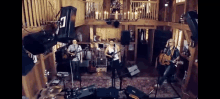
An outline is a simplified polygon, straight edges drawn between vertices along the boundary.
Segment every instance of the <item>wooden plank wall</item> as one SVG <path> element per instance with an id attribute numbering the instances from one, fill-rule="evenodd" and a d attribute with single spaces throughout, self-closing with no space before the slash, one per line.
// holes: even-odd
<path id="1" fill-rule="evenodd" d="M 61 6 L 60 5 L 60 1 L 62 0 L 22 0 L 22 28 L 32 28 L 42 26 L 40 25 L 47 23 L 45 22 L 50 21 L 56 20 L 58 19 L 54 19 L 56 14 L 59 12 Z"/>
<path id="2" fill-rule="evenodd" d="M 76 16 L 75 27 L 83 25 L 85 22 L 84 23 L 85 17 L 85 2 L 78 0 L 62 0 L 61 3 L 62 5 L 60 6 L 64 7 L 68 6 L 72 6 L 76 8 L 77 8 Z"/>
<path id="3" fill-rule="evenodd" d="M 33 99 L 39 92 L 42 88 L 45 88 L 47 80 L 46 76 L 45 78 L 44 75 L 44 71 L 46 70 L 52 73 L 53 75 L 56 71 L 54 63 L 55 64 L 54 52 L 53 52 L 51 53 L 50 53 L 46 56 L 45 56 L 42 54 L 39 55 L 39 59 L 40 58 L 38 62 L 36 63 L 35 64 L 31 71 L 26 75 L 24 76 L 22 76 L 22 91 L 23 91 L 22 95 L 24 95 L 30 99 Z M 45 64 L 45 63 L 45 60 L 49 60 L 50 61 L 46 61 L 47 62 L 49 62 L 49 64 Z M 49 68 L 51 69 L 48 69 Z"/>

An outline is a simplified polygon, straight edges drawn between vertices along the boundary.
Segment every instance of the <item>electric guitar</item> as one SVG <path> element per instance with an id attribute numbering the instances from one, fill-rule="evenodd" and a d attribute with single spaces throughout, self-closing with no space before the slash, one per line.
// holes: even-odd
<path id="1" fill-rule="evenodd" d="M 107 55 L 110 55 L 112 57 L 106 56 L 106 57 L 108 61 L 112 61 L 114 59 L 114 55 L 122 51 L 121 49 L 120 51 L 116 52 L 117 53 L 112 52 Z"/>

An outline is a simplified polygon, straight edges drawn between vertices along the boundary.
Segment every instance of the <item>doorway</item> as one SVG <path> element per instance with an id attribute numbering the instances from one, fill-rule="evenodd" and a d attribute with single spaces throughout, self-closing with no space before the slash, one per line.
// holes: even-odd
<path id="1" fill-rule="evenodd" d="M 144 28 L 139 28 L 138 30 L 138 34 L 137 49 L 137 58 L 146 58 L 147 60 L 148 52 L 148 29 Z"/>

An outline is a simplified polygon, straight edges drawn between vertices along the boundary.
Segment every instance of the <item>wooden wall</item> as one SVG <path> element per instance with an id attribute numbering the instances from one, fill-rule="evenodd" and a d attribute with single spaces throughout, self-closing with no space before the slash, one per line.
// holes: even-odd
<path id="1" fill-rule="evenodd" d="M 61 5 L 60 7 L 60 3 L 59 1 L 61 0 L 22 0 L 22 28 L 32 28 L 41 26 L 42 24 L 46 24 L 47 21 L 57 20 L 59 18 L 54 19 L 56 14 L 57 14 L 60 9 Z"/>
<path id="2" fill-rule="evenodd" d="M 85 2 L 78 0 L 61 0 L 62 7 L 71 6 L 75 7 L 76 9 L 77 7 L 76 19 L 75 23 L 75 27 L 79 26 L 84 24 L 85 16 Z"/>
<path id="3" fill-rule="evenodd" d="M 52 75 L 54 75 L 56 70 L 54 63 L 55 65 L 54 51 L 53 53 L 49 53 L 49 54 L 45 56 L 42 54 L 38 55 L 39 61 L 36 63 L 35 64 L 31 71 L 26 75 L 24 76 L 22 76 L 22 95 L 23 95 L 29 98 L 30 99 L 35 99 L 37 94 L 39 94 L 39 91 L 43 88 L 45 88 L 47 80 L 49 82 L 52 77 Z M 49 71 L 51 74 L 50 73 L 50 77 L 48 80 L 44 75 L 45 70 Z"/>

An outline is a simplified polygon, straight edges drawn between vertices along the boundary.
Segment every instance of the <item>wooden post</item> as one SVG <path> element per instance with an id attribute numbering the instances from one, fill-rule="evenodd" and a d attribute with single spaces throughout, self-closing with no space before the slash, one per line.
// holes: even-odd
<path id="1" fill-rule="evenodd" d="M 25 20 L 24 15 L 25 17 L 24 12 L 24 5 L 22 1 L 22 24 L 23 26 L 22 27 L 26 28 Z"/>
<path id="2" fill-rule="evenodd" d="M 36 14 L 36 6 L 38 5 L 35 4 L 35 0 L 32 0 L 32 5 L 31 3 L 32 7 L 33 17 L 34 26 L 37 27 L 37 22 L 36 19 L 37 21 Z"/>
<path id="3" fill-rule="evenodd" d="M 31 7 L 31 3 L 30 0 L 28 0 L 28 7 L 29 11 L 30 23 L 31 27 L 33 27 L 33 23 L 32 12 L 33 12 Z"/>
<path id="4" fill-rule="evenodd" d="M 187 0 L 185 0 L 184 9 L 184 14 L 188 11 L 189 7 L 189 1 Z"/>
<path id="5" fill-rule="evenodd" d="M 135 50 L 134 59 L 135 63 L 137 63 L 136 58 L 137 60 L 137 50 L 138 38 L 138 32 L 137 25 L 135 25 Z"/>
<path id="6" fill-rule="evenodd" d="M 40 12 L 39 14 L 39 6 L 38 2 L 40 2 L 38 0 L 34 0 L 36 7 L 35 5 L 36 9 L 36 18 L 37 26 L 40 26 L 40 23 L 39 18 L 40 20 L 39 16 Z"/>
<path id="7" fill-rule="evenodd" d="M 159 10 L 159 0 L 157 0 L 157 8 L 156 12 L 157 16 L 156 15 L 156 20 L 158 20 L 159 12 L 158 14 Z"/>
<path id="8" fill-rule="evenodd" d="M 41 23 L 42 17 L 41 5 L 41 1 L 39 0 L 35 0 L 38 10 L 37 15 L 39 17 L 38 22 L 39 22 L 39 26 L 41 26 L 42 22 Z"/>
<path id="9" fill-rule="evenodd" d="M 25 15 L 27 26 L 28 27 L 30 27 L 29 21 L 30 22 L 28 13 L 27 0 L 24 0 L 24 3 Z"/>

